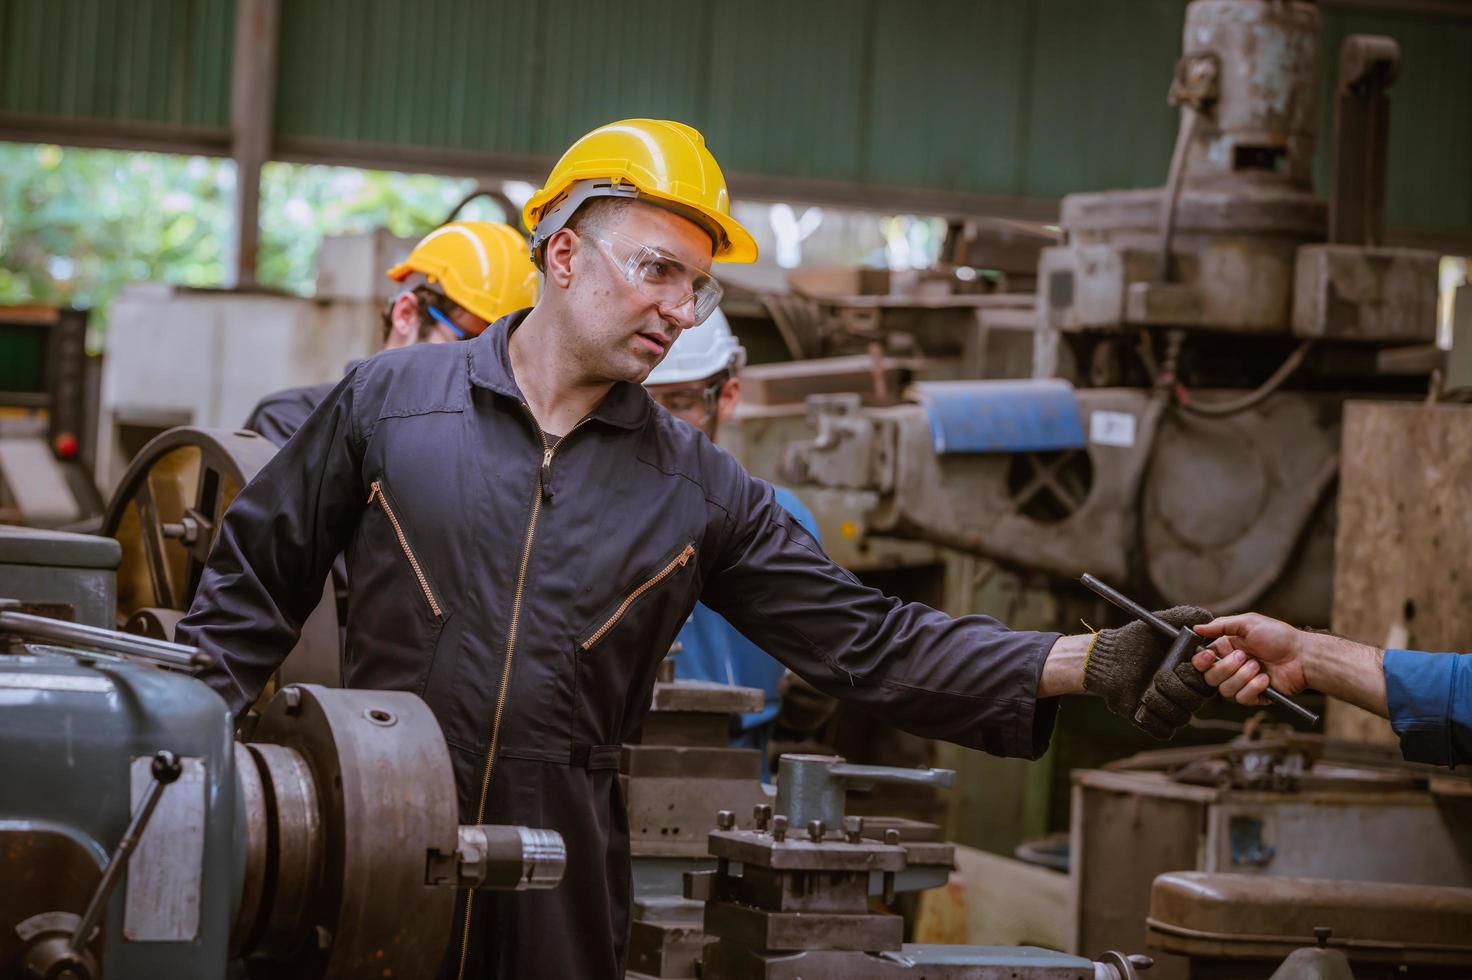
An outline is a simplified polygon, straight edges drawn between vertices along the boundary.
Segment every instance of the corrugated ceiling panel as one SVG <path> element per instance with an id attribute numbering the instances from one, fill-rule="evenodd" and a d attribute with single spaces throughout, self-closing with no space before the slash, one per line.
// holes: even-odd
<path id="1" fill-rule="evenodd" d="M 1387 226 L 1438 232 L 1466 232 L 1472 229 L 1472 22 L 1441 17 L 1373 17 L 1326 12 L 1321 57 L 1321 109 L 1316 181 L 1319 192 L 1327 197 L 1330 190 L 1333 105 L 1340 43 L 1349 34 L 1379 34 L 1394 37 L 1401 47 L 1401 73 L 1390 90 L 1390 144 L 1388 156 Z"/>
<path id="2" fill-rule="evenodd" d="M 612 5 L 592 0 L 562 0 L 541 6 L 546 23 L 533 80 L 539 104 L 533 119 L 532 151 L 553 156 L 559 155 L 573 139 L 603 122 L 632 117 L 676 118 L 698 126 L 703 122 L 710 51 L 711 0 L 683 0 L 676 4 L 643 0 Z"/>
<path id="3" fill-rule="evenodd" d="M 946 190 L 1007 195 L 1022 194 L 1026 182 L 1018 162 L 1027 143 L 1026 111 L 1033 70 L 1031 50 L 1035 5 L 1033 0 L 947 0 L 926 5 L 927 18 L 915 17 L 915 9 L 904 4 L 880 3 L 874 40 L 872 112 L 867 134 L 868 157 L 867 178 L 878 184 L 927 186 Z"/>
<path id="4" fill-rule="evenodd" d="M 890 0 L 751 0 L 741 3 L 688 0 L 676 6 L 640 0 L 614 8 L 584 0 L 420 0 L 282 0 L 276 127 L 282 139 L 321 140 L 326 155 L 366 161 L 386 157 L 377 147 L 400 145 L 525 157 L 555 156 L 576 136 L 602 121 L 633 115 L 671 116 L 701 126 L 725 168 L 745 174 L 1044 199 L 1074 191 L 1157 185 L 1164 179 L 1177 122 L 1165 99 L 1178 49 L 1184 0 L 938 0 L 922 6 Z M 91 119 L 169 125 L 218 131 L 228 126 L 234 0 L 0 0 L 0 113 L 57 119 L 58 133 Z M 1339 41 L 1348 32 L 1389 33 L 1403 45 L 1403 74 L 1393 91 L 1388 222 L 1398 227 L 1472 234 L 1472 20 L 1446 15 L 1367 16 L 1325 11 L 1319 186 L 1327 194 L 1331 90 Z"/>
<path id="5" fill-rule="evenodd" d="M 514 153 L 527 153 L 535 108 L 531 70 L 535 62 L 540 7 L 524 4 L 424 0 L 412 5 L 386 0 L 317 0 L 313 3 L 283 3 L 276 127 L 280 136 Z"/>
<path id="6" fill-rule="evenodd" d="M 716 5 L 709 80 L 708 140 L 726 169 L 801 178 L 853 181 L 861 178 L 868 81 L 865 70 L 867 40 L 871 31 L 872 4 L 863 0 L 813 0 L 801 4 L 779 0 L 754 0 L 744 3 L 725 3 Z"/>
<path id="7" fill-rule="evenodd" d="M 0 0 L 0 110 L 24 115 L 162 124 L 183 127 L 222 128 L 229 123 L 230 41 L 235 13 L 234 0 L 134 0 L 126 5 L 109 0 Z"/>
<path id="8" fill-rule="evenodd" d="M 1029 133 L 1024 160 L 1024 194 L 1037 197 L 1055 197 L 1069 192 L 1156 185 L 1163 182 L 1168 166 L 1178 117 L 1165 102 L 1180 46 L 1184 6 L 1179 0 L 1037 0 Z"/>

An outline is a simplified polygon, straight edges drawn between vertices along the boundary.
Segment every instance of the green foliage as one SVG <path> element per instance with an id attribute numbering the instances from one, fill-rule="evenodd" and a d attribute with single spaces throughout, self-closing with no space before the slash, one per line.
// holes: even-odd
<path id="1" fill-rule="evenodd" d="M 152 280 L 192 286 L 220 286 L 226 282 L 231 250 L 235 170 L 230 160 L 0 142 L 0 302 L 69 304 L 93 309 L 93 326 L 103 328 L 109 303 L 126 282 Z M 305 295 L 312 293 L 317 249 L 324 234 L 363 232 L 384 226 L 405 237 L 428 233 L 475 184 L 474 180 L 345 168 L 271 163 L 262 171 L 259 284 Z M 461 217 L 485 220 L 505 220 L 497 207 L 479 199 Z"/>
<path id="2" fill-rule="evenodd" d="M 230 206 L 234 189 L 233 167 L 221 161 L 105 150 L 73 150 L 55 146 L 0 143 L 0 301 L 69 304 L 101 311 L 127 280 L 160 279 L 193 286 L 218 285 L 222 281 Z"/>

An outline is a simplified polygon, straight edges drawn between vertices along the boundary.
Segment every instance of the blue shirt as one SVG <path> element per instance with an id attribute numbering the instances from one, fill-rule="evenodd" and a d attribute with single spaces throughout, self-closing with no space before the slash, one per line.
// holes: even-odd
<path id="1" fill-rule="evenodd" d="M 778 686 L 786 668 L 740 633 L 721 616 L 702 603 L 698 603 L 677 636 L 683 650 L 675 659 L 677 679 L 700 680 L 761 689 L 765 694 L 765 703 L 761 711 L 741 713 L 740 734 L 732 738 L 732 745 L 759 749 L 762 760 L 762 779 L 769 782 L 770 774 L 766 758 L 766 747 L 778 708 Z M 819 535 L 815 518 L 791 490 L 774 486 L 775 500 L 817 539 Z"/>
<path id="2" fill-rule="evenodd" d="M 1407 650 L 1387 649 L 1384 655 L 1387 701 L 1392 728 L 1399 737 L 1403 755 L 1409 761 L 1450 766 L 1472 764 L 1472 654 L 1429 653 Z"/>

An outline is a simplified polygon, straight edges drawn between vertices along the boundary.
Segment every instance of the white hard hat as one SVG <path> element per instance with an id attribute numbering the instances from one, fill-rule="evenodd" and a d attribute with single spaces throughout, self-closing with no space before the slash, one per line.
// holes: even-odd
<path id="1" fill-rule="evenodd" d="M 702 324 L 682 331 L 666 355 L 645 380 L 647 386 L 700 381 L 727 370 L 735 372 L 746 364 L 746 352 L 734 336 L 722 311 L 718 307 Z"/>

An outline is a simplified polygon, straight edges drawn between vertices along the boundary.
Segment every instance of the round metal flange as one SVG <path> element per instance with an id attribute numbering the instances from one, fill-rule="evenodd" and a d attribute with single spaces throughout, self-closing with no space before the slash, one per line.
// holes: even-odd
<path id="1" fill-rule="evenodd" d="M 406 978 L 433 976 L 449 940 L 455 891 L 426 884 L 426 859 L 431 851 L 453 855 L 459 842 L 455 786 L 448 753 L 437 721 L 422 700 L 405 692 L 330 689 L 308 684 L 284 689 L 265 707 L 251 748 L 263 758 L 276 747 L 301 755 L 315 781 L 325 847 L 322 881 L 302 914 L 294 954 L 281 956 L 259 975 L 286 978 L 387 976 Z M 282 789 L 274 789 L 280 807 Z"/>
<path id="2" fill-rule="evenodd" d="M 236 495 L 278 451 L 268 439 L 250 431 L 180 427 L 168 430 L 146 444 L 132 460 L 107 507 L 99 533 L 118 539 L 123 551 L 117 574 L 117 612 L 120 629 L 173 641 L 174 627 L 191 605 L 226 510 Z M 316 609 L 303 625 L 300 640 L 263 696 L 268 698 L 278 686 L 300 681 L 334 685 L 340 682 L 340 643 L 336 602 L 330 580 Z"/>
<path id="3" fill-rule="evenodd" d="M 234 746 L 237 787 L 244 819 L 243 831 L 245 860 L 239 907 L 231 932 L 231 956 L 243 955 L 257 937 L 267 879 L 268 847 L 268 809 L 261 772 L 255 756 L 245 744 L 237 742 Z"/>
<path id="4" fill-rule="evenodd" d="M 320 794 L 316 776 L 303 753 L 281 745 L 252 743 L 247 747 L 259 768 L 266 814 L 268 850 L 265 865 L 265 887 L 256 921 L 242 942 L 243 951 L 275 957 L 292 957 L 316 921 L 316 904 L 324 889 L 328 851 Z"/>
<path id="5" fill-rule="evenodd" d="M 71 949 L 71 937 L 81 922 L 76 914 L 64 912 L 49 912 L 30 917 L 16 925 L 15 932 L 24 949 L 22 976 L 39 980 L 93 980 L 102 976 L 94 952 L 96 941 L 79 950 Z"/>

